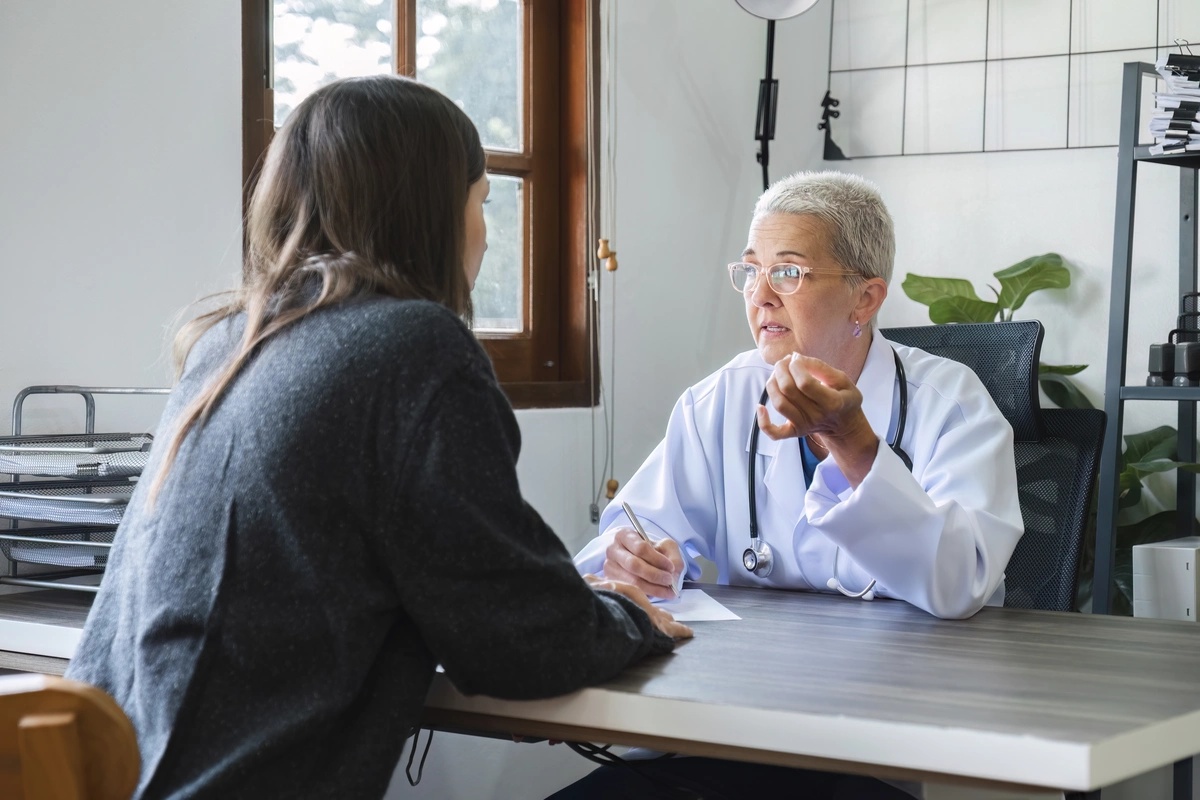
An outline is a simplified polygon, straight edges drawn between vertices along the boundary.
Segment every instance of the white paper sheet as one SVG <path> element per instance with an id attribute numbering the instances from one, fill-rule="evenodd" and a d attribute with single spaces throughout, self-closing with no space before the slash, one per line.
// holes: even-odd
<path id="1" fill-rule="evenodd" d="M 681 622 L 731 620 L 737 620 L 741 618 L 700 589 L 683 589 L 679 598 L 672 600 L 663 600 L 655 598 L 653 602 L 658 606 L 670 612 L 676 620 Z"/>

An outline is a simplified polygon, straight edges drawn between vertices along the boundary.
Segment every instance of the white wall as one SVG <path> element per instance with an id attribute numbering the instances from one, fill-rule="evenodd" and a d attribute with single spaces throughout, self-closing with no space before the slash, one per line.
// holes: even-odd
<path id="1" fill-rule="evenodd" d="M 170 376 L 162 345 L 173 313 L 201 294 L 229 285 L 237 274 L 240 255 L 240 13 L 237 2 L 179 4 L 142 0 L 84 3 L 7 0 L 0 4 L 0 273 L 0 302 L 7 346 L 0 348 L 0 411 L 5 419 L 16 390 L 35 383 L 165 386 Z M 98 414 L 109 430 L 144 429 L 155 422 L 162 401 L 138 402 L 98 399 Z M 26 405 L 26 430 L 61 430 L 79 427 L 81 403 L 30 402 Z"/>
<path id="2" fill-rule="evenodd" d="M 237 277 L 240 240 L 240 14 L 236 0 L 189 4 L 120 0 L 100 4 L 2 0 L 0 8 L 0 296 L 7 346 L 0 350 L 0 413 L 20 387 L 36 383 L 161 385 L 169 378 L 163 345 L 176 311 L 201 294 L 229 286 Z M 750 344 L 738 297 L 728 288 L 722 265 L 739 254 L 760 180 L 752 132 L 766 27 L 728 0 L 624 0 L 617 15 L 618 213 L 613 245 L 619 251 L 616 302 L 603 310 L 602 356 L 607 366 L 615 329 L 615 476 L 624 482 L 652 448 L 680 391 Z M 906 271 L 984 278 L 1032 253 L 1055 249 L 1075 265 L 1075 286 L 1062 297 L 1035 298 L 1024 312 L 1047 323 L 1046 358 L 1092 363 L 1084 378 L 1095 400 L 1101 396 L 1116 150 L 881 159 L 837 164 L 877 180 L 896 218 L 899 241 L 896 285 L 882 317 L 885 324 L 921 323 L 925 309 L 905 299 L 897 286 Z M 540 797 L 588 768 L 565 749 L 438 735 L 420 788 L 397 782 L 390 796 L 454 798 Z M 591 535 L 591 411 L 520 411 L 524 445 L 519 474 L 528 497 L 574 550 Z M 776 63 L 782 103 L 770 174 L 822 166 L 818 123 L 828 55 L 829 4 L 826 0 L 802 17 L 778 24 Z M 1174 293 L 1174 237 L 1173 220 L 1174 176 L 1143 168 L 1136 305 L 1163 309 L 1162 292 Z M 154 425 L 160 405 L 100 398 L 101 425 L 138 431 Z M 31 403 L 25 416 L 28 429 L 67 430 L 79 424 L 75 404 Z M 1161 324 L 1143 311 L 1132 362 L 1137 368 Z M 610 299 L 613 277 L 602 273 L 602 296 Z M 597 445 L 602 445 L 602 416 L 596 415 Z"/>

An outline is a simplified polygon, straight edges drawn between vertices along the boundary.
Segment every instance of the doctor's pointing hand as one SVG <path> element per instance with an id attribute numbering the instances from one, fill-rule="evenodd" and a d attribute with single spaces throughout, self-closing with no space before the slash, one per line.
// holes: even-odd
<path id="1" fill-rule="evenodd" d="M 872 466 L 879 441 L 862 410 L 863 395 L 845 373 L 819 359 L 794 352 L 776 362 L 765 388 L 770 402 L 786 421 L 779 424 L 773 423 L 765 406 L 759 405 L 756 411 L 758 423 L 763 433 L 775 440 L 806 437 L 813 453 L 820 459 L 830 455 L 841 469 L 851 486 L 858 487 Z"/>

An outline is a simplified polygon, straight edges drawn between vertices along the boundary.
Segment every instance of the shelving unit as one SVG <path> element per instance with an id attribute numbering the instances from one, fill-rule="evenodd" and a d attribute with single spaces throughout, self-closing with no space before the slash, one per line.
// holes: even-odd
<path id="1" fill-rule="evenodd" d="M 1105 396 L 1105 409 L 1108 421 L 1101 457 L 1095 569 L 1093 585 L 1093 612 L 1111 613 L 1116 537 L 1116 518 L 1119 496 L 1119 477 L 1124 405 L 1127 400 L 1176 402 L 1178 409 L 1178 454 L 1181 461 L 1196 461 L 1196 411 L 1200 396 L 1200 387 L 1156 387 L 1125 385 L 1127 358 L 1134 215 L 1138 164 L 1145 163 L 1172 165 L 1180 170 L 1179 223 L 1178 296 L 1197 289 L 1197 171 L 1200 166 L 1200 153 L 1151 156 L 1149 146 L 1138 144 L 1143 76 L 1158 77 L 1152 64 L 1133 62 L 1124 65 L 1118 165 L 1118 175 Z M 1179 535 L 1190 535 L 1196 508 L 1196 474 L 1179 469 L 1177 473 L 1177 502 Z"/>
<path id="2" fill-rule="evenodd" d="M 1152 65 L 1134 62 L 1124 64 L 1116 209 L 1105 398 L 1108 423 L 1101 457 L 1095 574 L 1093 584 L 1093 612 L 1110 613 L 1112 605 L 1112 582 L 1115 562 L 1116 518 L 1119 496 L 1119 475 L 1124 405 L 1127 400 L 1176 402 L 1178 406 L 1178 456 L 1183 461 L 1196 461 L 1196 410 L 1200 397 L 1200 387 L 1154 387 L 1125 385 L 1137 170 L 1140 163 L 1166 164 L 1179 168 L 1179 295 L 1197 290 L 1197 170 L 1200 166 L 1200 152 L 1166 156 L 1150 154 L 1150 146 L 1138 144 L 1143 76 L 1158 77 Z M 1177 473 L 1177 502 L 1179 534 L 1189 536 L 1196 509 L 1195 497 L 1196 475 L 1182 470 Z"/>

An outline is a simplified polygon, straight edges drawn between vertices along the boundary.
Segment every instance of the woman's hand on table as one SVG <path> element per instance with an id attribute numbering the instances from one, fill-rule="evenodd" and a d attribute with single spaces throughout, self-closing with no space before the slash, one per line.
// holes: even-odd
<path id="1" fill-rule="evenodd" d="M 594 589 L 602 589 L 618 593 L 633 601 L 648 615 L 651 621 L 658 630 L 674 639 L 683 639 L 692 638 L 693 632 L 691 628 L 676 621 L 670 613 L 659 607 L 655 606 L 641 589 L 629 583 L 587 574 L 583 578 Z"/>

